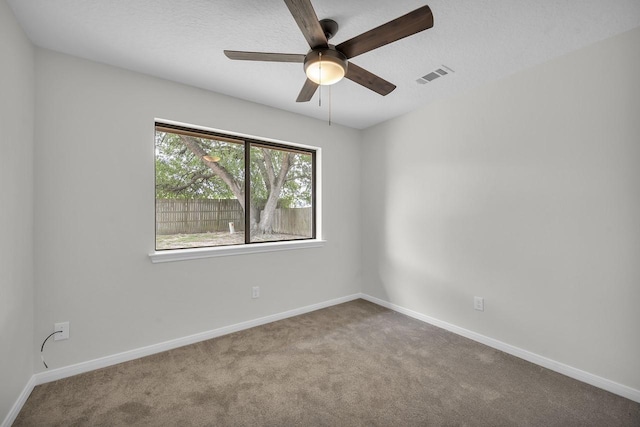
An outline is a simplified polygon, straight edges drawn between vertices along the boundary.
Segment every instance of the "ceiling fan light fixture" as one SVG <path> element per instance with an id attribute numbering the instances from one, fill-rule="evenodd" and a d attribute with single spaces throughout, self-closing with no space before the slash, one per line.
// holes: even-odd
<path id="1" fill-rule="evenodd" d="M 304 65 L 305 72 L 308 78 L 315 83 L 321 85 L 331 85 L 336 83 L 344 77 L 347 71 L 348 61 L 345 55 L 331 47 L 327 49 L 318 49 L 312 50 L 305 56 Z"/>

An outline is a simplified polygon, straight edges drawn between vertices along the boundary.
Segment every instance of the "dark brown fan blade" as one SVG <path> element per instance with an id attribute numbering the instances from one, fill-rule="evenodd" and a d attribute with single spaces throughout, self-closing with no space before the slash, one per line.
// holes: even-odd
<path id="1" fill-rule="evenodd" d="M 364 69 L 350 62 L 349 61 L 347 72 L 345 77 L 383 96 L 385 96 L 394 90 L 397 87 L 391 83 Z"/>
<path id="2" fill-rule="evenodd" d="M 336 46 L 336 49 L 344 54 L 347 58 L 351 58 L 377 48 L 433 27 L 433 16 L 429 6 L 424 6 L 407 14 L 366 32 L 342 43 Z"/>
<path id="3" fill-rule="evenodd" d="M 308 79 L 307 78 L 295 102 L 306 102 L 310 101 L 317 89 L 319 85 Z"/>
<path id="4" fill-rule="evenodd" d="M 267 61 L 280 62 L 288 62 L 303 63 L 305 58 L 305 54 L 268 53 L 256 52 L 236 51 L 224 50 L 224 54 L 229 58 L 233 60 Z"/>
<path id="5" fill-rule="evenodd" d="M 311 3 L 310 0 L 284 0 L 305 38 L 311 48 L 323 47 L 327 47 L 328 43 L 326 37 Z"/>

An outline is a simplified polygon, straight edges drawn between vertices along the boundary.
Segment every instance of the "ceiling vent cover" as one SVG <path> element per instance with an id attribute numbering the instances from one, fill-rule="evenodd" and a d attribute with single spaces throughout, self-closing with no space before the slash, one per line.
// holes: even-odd
<path id="1" fill-rule="evenodd" d="M 415 81 L 420 84 L 425 84 L 431 82 L 436 79 L 447 75 L 451 72 L 453 72 L 453 70 L 443 65 L 442 68 L 439 68 L 434 71 L 427 74 L 423 76 Z"/>

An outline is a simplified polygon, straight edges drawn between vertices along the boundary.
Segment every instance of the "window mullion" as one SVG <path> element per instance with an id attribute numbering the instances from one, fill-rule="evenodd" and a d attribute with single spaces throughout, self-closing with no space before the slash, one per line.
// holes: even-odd
<path id="1" fill-rule="evenodd" d="M 251 191 L 250 193 L 251 185 L 250 155 L 251 145 L 249 141 L 245 141 L 245 150 L 244 154 L 245 170 L 245 185 L 244 194 L 245 216 L 244 220 L 245 222 L 245 244 L 251 243 Z"/>

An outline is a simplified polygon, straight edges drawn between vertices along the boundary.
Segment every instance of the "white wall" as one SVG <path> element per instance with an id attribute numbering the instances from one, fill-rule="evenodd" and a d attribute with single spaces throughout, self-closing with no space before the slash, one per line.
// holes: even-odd
<path id="1" fill-rule="evenodd" d="M 363 150 L 363 290 L 368 294 L 640 390 L 640 83 L 640 28 L 481 88 L 454 99 L 446 100 L 364 131 Z M 485 297 L 485 312 L 473 311 L 473 295 Z"/>
<path id="2" fill-rule="evenodd" d="M 2 61 L 0 68 L 0 185 L 3 191 L 0 206 L 0 421 L 4 419 L 32 375 L 34 350 L 33 341 L 33 191 L 33 169 L 34 79 L 34 49 L 18 25 L 9 6 L 2 0 L 0 4 L 0 57 Z"/>
<path id="3" fill-rule="evenodd" d="M 157 343 L 356 293 L 361 289 L 359 207 L 358 195 L 360 168 L 359 135 L 357 131 L 189 87 L 44 50 L 36 50 L 37 107 L 35 176 L 36 180 L 36 292 L 35 319 L 36 342 L 52 330 L 54 321 L 71 321 L 71 339 L 47 345 L 47 359 L 51 367 L 59 367 Z M 323 160 L 323 206 L 325 247 L 319 248 L 157 264 L 152 264 L 147 255 L 154 249 L 154 118 L 169 119 L 193 124 L 321 147 Z M 252 301 L 250 290 L 253 285 L 261 285 L 261 298 Z M 43 366 L 36 362 L 36 373 Z"/>

